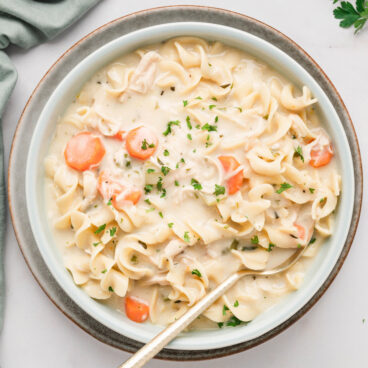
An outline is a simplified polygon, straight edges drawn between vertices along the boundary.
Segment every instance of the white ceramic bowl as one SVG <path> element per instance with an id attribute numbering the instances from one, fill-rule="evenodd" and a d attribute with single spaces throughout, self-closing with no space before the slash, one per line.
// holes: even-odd
<path id="1" fill-rule="evenodd" d="M 147 28 L 122 36 L 107 44 L 91 54 L 74 68 L 55 89 L 41 114 L 33 135 L 29 151 L 26 172 L 26 193 L 28 213 L 33 233 L 43 258 L 52 274 L 62 288 L 80 307 L 94 318 L 114 331 L 141 342 L 148 342 L 162 327 L 149 324 L 136 324 L 120 313 L 92 299 L 81 289 L 75 285 L 69 273 L 64 266 L 47 221 L 44 194 L 44 168 L 43 161 L 46 154 L 59 117 L 75 97 L 82 86 L 95 72 L 121 55 L 128 53 L 144 45 L 150 44 L 178 36 L 187 35 L 197 36 L 210 40 L 217 40 L 229 45 L 243 50 L 266 62 L 298 86 L 307 85 L 318 100 L 318 109 L 322 119 L 322 123 L 331 136 L 342 176 L 342 191 L 336 216 L 334 233 L 326 242 L 314 260 L 306 275 L 304 283 L 299 290 L 289 295 L 278 304 L 256 318 L 249 325 L 212 331 L 198 331 L 182 334 L 171 343 L 168 348 L 188 350 L 198 350 L 224 347 L 251 340 L 273 329 L 291 317 L 311 299 L 328 277 L 336 263 L 343 248 L 348 232 L 353 209 L 354 197 L 354 173 L 350 148 L 341 123 L 335 110 L 325 94 L 313 78 L 298 64 L 290 57 L 272 44 L 245 32 L 216 24 L 183 22 L 166 24 Z"/>

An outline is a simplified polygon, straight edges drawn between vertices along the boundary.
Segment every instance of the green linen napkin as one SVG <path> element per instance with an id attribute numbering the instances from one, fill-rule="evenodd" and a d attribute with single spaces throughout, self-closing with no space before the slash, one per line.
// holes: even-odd
<path id="1" fill-rule="evenodd" d="M 1 50 L 6 48 L 11 44 L 27 49 L 54 37 L 86 13 L 86 12 L 100 0 L 0 0 L 0 123 L 2 124 L 1 118 L 8 99 L 15 85 L 17 78 L 17 73 L 11 61 L 5 52 Z M 1 125 L 0 126 L 0 224 L 5 224 L 6 203 L 5 196 L 4 163 L 4 155 Z M 0 231 L 0 331 L 2 326 L 2 321 L 4 302 L 4 282 L 3 263 L 4 233 L 4 226 L 1 226 Z"/>

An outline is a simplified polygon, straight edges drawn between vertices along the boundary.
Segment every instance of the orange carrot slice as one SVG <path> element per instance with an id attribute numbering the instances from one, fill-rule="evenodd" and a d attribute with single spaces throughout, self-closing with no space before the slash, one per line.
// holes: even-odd
<path id="1" fill-rule="evenodd" d="M 317 168 L 327 165 L 331 160 L 333 156 L 333 152 L 332 147 L 331 145 L 326 145 L 326 146 L 313 148 L 310 153 L 311 159 L 309 163 L 312 167 Z"/>
<path id="2" fill-rule="evenodd" d="M 304 240 L 305 236 L 305 228 L 303 226 L 296 223 L 294 223 L 294 225 L 297 229 L 299 239 L 300 239 Z"/>
<path id="3" fill-rule="evenodd" d="M 149 158 L 149 157 L 153 155 L 157 148 L 158 140 L 154 132 L 150 129 L 144 126 L 142 126 L 132 130 L 127 134 L 126 141 L 126 147 L 129 154 L 133 157 L 138 159 L 145 160 Z"/>
<path id="4" fill-rule="evenodd" d="M 227 180 L 227 185 L 228 193 L 231 195 L 235 193 L 241 188 L 243 181 L 243 172 L 241 171 L 231 177 Z M 218 158 L 220 161 L 226 173 L 232 172 L 237 169 L 240 165 L 238 161 L 232 156 L 219 156 Z"/>
<path id="5" fill-rule="evenodd" d="M 137 189 L 132 189 L 128 190 L 126 194 L 121 198 L 120 197 L 121 193 L 127 189 L 124 186 L 115 180 L 112 179 L 110 175 L 107 172 L 103 171 L 99 175 L 97 188 L 103 198 L 107 201 L 112 199 L 112 204 L 117 210 L 121 210 L 123 206 L 125 201 L 131 201 L 134 205 L 138 202 L 141 196 L 142 192 Z"/>
<path id="6" fill-rule="evenodd" d="M 146 321 L 149 315 L 149 307 L 146 303 L 142 302 L 137 299 L 133 297 L 126 297 L 125 300 L 125 309 L 127 317 L 131 320 L 135 322 L 140 323 Z"/>
<path id="7" fill-rule="evenodd" d="M 91 169 L 97 167 L 103 158 L 105 154 L 105 149 L 103 144 L 100 138 L 93 135 L 89 132 L 81 132 L 72 137 L 67 144 L 64 153 L 65 160 L 68 166 L 74 169 L 79 171 L 83 171 Z"/>
<path id="8" fill-rule="evenodd" d="M 119 131 L 114 135 L 110 137 L 114 139 L 116 139 L 122 141 L 124 140 L 123 135 L 124 137 L 125 131 L 121 130 Z"/>

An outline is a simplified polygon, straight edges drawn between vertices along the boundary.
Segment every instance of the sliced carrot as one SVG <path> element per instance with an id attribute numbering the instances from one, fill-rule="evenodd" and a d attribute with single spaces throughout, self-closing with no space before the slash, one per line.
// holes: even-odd
<path id="1" fill-rule="evenodd" d="M 296 223 L 294 223 L 294 225 L 297 229 L 299 239 L 300 239 L 304 240 L 305 236 L 305 228 L 303 226 Z"/>
<path id="2" fill-rule="evenodd" d="M 243 173 L 244 172 L 240 171 L 239 172 L 231 177 L 227 180 L 227 185 L 228 193 L 231 195 L 237 192 L 241 187 L 243 183 Z M 218 158 L 220 161 L 226 173 L 232 172 L 237 169 L 240 165 L 238 161 L 232 156 L 219 156 Z"/>
<path id="3" fill-rule="evenodd" d="M 116 139 L 122 141 L 124 140 L 123 135 L 124 137 L 125 131 L 121 130 L 119 131 L 114 135 L 110 137 L 114 139 Z"/>
<path id="4" fill-rule="evenodd" d="M 145 160 L 149 158 L 149 157 L 153 155 L 157 148 L 158 140 L 154 132 L 150 129 L 144 126 L 142 126 L 132 130 L 127 134 L 126 141 L 126 147 L 129 154 L 133 157 L 138 159 Z"/>
<path id="5" fill-rule="evenodd" d="M 122 199 L 119 198 L 119 194 L 114 194 L 112 197 L 112 203 L 114 207 L 118 210 L 122 209 L 125 201 L 130 201 L 134 204 L 136 204 L 139 200 L 142 194 L 141 190 L 133 189 L 126 193 Z"/>
<path id="6" fill-rule="evenodd" d="M 106 152 L 103 144 L 100 138 L 93 135 L 89 132 L 81 132 L 72 137 L 67 144 L 64 151 L 64 155 L 67 165 L 72 168 L 79 171 L 83 171 L 97 167 L 103 158 Z"/>
<path id="7" fill-rule="evenodd" d="M 126 194 L 121 198 L 119 198 L 121 193 L 127 189 L 124 186 L 115 180 L 111 178 L 109 174 L 104 171 L 102 171 L 99 176 L 98 181 L 98 190 L 103 198 L 106 200 L 112 200 L 112 204 L 117 210 L 121 210 L 125 201 L 130 201 L 136 204 L 139 200 L 141 196 L 142 192 L 138 189 L 134 189 L 128 190 Z"/>
<path id="8" fill-rule="evenodd" d="M 147 320 L 149 315 L 149 307 L 146 303 L 142 302 L 137 299 L 133 297 L 126 297 L 125 300 L 125 309 L 127 317 L 131 320 L 139 323 L 143 322 Z"/>
<path id="9" fill-rule="evenodd" d="M 325 145 L 327 146 L 313 148 L 310 153 L 311 158 L 310 162 L 309 162 L 312 167 L 318 168 L 327 165 L 331 160 L 333 156 L 332 146 L 330 145 Z"/>

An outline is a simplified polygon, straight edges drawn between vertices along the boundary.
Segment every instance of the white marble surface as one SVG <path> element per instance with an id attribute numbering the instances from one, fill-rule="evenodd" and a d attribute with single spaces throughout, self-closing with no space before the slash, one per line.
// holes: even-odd
<path id="1" fill-rule="evenodd" d="M 367 288 L 368 272 L 368 248 L 364 240 L 368 238 L 368 227 L 364 226 L 368 220 L 366 199 L 364 199 L 361 221 L 352 249 L 339 275 L 321 300 L 304 317 L 283 333 L 264 344 L 243 353 L 212 361 L 184 363 L 153 361 L 147 367 L 179 368 L 184 367 L 212 368 L 227 367 L 280 367 L 287 368 L 332 367 L 368 367 L 368 292 Z M 8 217 L 6 244 L 5 266 L 6 274 L 6 304 L 5 323 L 0 340 L 0 366 L 4 368 L 36 367 L 71 368 L 115 367 L 127 358 L 128 354 L 102 344 L 81 330 L 64 316 L 48 299 L 36 283 L 26 265 L 17 245 L 11 224 Z M 223 7 L 252 16 L 280 30 L 297 42 L 320 64 L 340 92 L 354 121 L 363 155 L 363 164 L 366 169 L 368 162 L 365 149 L 368 145 L 368 80 L 366 76 L 368 61 L 368 30 L 357 36 L 350 30 L 342 30 L 332 16 L 332 1 L 310 0 L 227 0 L 197 1 L 197 4 Z M 173 1 L 138 0 L 134 1 L 105 0 L 74 26 L 53 41 L 26 52 L 12 49 L 11 56 L 19 72 L 19 79 L 4 116 L 4 142 L 7 162 L 11 143 L 17 121 L 30 94 L 44 73 L 63 52 L 83 36 L 97 27 L 117 17 L 139 10 L 161 5 L 173 5 Z M 181 4 L 189 4 L 195 1 L 180 0 Z"/>

